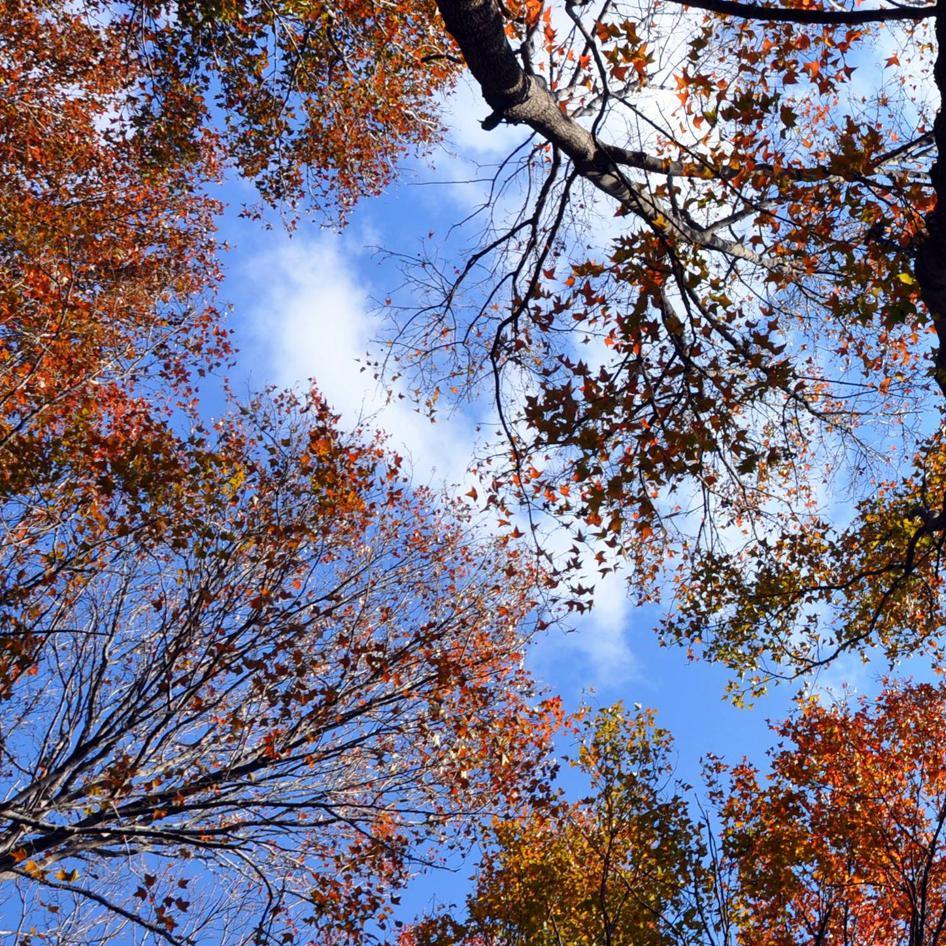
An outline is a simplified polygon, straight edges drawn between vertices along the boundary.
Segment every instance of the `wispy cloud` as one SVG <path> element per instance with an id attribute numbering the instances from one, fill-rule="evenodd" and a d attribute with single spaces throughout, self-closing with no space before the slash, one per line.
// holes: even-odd
<path id="1" fill-rule="evenodd" d="M 318 389 L 349 426 L 363 420 L 388 434 L 392 448 L 406 456 L 419 481 L 463 483 L 472 450 L 475 423 L 460 412 L 446 422 L 434 424 L 415 410 L 409 399 L 399 398 L 397 389 L 389 393 L 366 366 L 366 357 L 381 329 L 370 299 L 371 287 L 366 277 L 369 263 L 344 235 L 323 231 L 314 236 L 298 235 L 271 240 L 267 251 L 257 257 L 243 275 L 244 297 L 248 303 L 248 334 L 260 360 L 250 367 L 256 376 L 285 387 L 306 387 L 313 378 Z"/>

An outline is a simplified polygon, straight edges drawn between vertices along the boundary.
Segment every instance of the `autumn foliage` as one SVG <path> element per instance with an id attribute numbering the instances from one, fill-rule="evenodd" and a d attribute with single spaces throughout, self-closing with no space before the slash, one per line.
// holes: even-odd
<path id="1" fill-rule="evenodd" d="M 655 726 L 652 714 L 627 715 L 619 704 L 582 723 L 577 756 L 572 763 L 587 780 L 588 796 L 572 804 L 562 800 L 529 810 L 515 820 L 496 821 L 462 924 L 448 914 L 429 918 L 409 929 L 403 938 L 411 946 L 457 943 L 479 946 L 497 944 L 547 946 L 568 943 L 584 946 L 603 943 L 661 946 L 696 936 L 699 915 L 692 905 L 705 895 L 709 876 L 702 863 L 703 849 L 700 828 L 691 820 L 683 795 L 672 787 L 672 742 L 668 732 Z"/>
<path id="2" fill-rule="evenodd" d="M 146 0 L 124 21 L 133 56 L 150 64 L 136 101 L 135 120 L 163 162 L 189 154 L 208 133 L 229 163 L 256 184 L 265 203 L 295 205 L 324 211 L 330 216 L 351 206 L 362 195 L 376 193 L 395 176 L 398 160 L 408 152 L 425 149 L 439 134 L 435 93 L 449 86 L 458 68 L 428 0 L 382 3 L 371 0 L 344 0 L 325 4 L 311 0 L 265 3 L 207 0 Z M 101 8 L 125 18 L 120 4 L 101 3 Z"/>
<path id="3" fill-rule="evenodd" d="M 828 709 L 813 703 L 777 730 L 783 744 L 771 755 L 771 773 L 765 777 L 750 763 L 734 768 L 724 807 L 728 848 L 738 868 L 739 888 L 734 907 L 744 942 L 783 944 L 936 944 L 942 942 L 946 920 L 946 850 L 942 833 L 946 819 L 946 770 L 944 766 L 943 728 L 946 694 L 942 685 L 890 685 L 877 699 Z"/>
<path id="4" fill-rule="evenodd" d="M 944 687 L 890 682 L 877 700 L 829 705 L 806 699 L 780 728 L 769 771 L 712 760 L 702 795 L 675 779 L 672 742 L 650 714 L 614 708 L 571 720 L 586 797 L 566 799 L 552 784 L 551 744 L 564 716 L 525 670 L 528 641 L 549 615 L 587 610 L 597 576 L 620 570 L 638 599 L 664 602 L 660 639 L 727 666 L 735 700 L 780 678 L 798 679 L 846 654 L 942 658 L 946 459 L 941 419 L 946 380 L 946 124 L 923 88 L 946 89 L 946 12 L 912 3 L 872 7 L 700 0 L 632 4 L 473 0 L 0 1 L 0 874 L 17 942 L 339 943 L 398 938 L 403 946 L 662 946 L 666 945 L 936 946 L 946 929 Z M 360 198 L 381 192 L 406 156 L 426 154 L 440 135 L 439 100 L 465 68 L 483 95 L 485 128 L 515 124 L 532 136 L 496 170 L 473 249 L 464 260 L 418 259 L 382 367 L 412 373 L 423 404 L 489 392 L 497 436 L 481 450 L 467 504 L 412 486 L 382 439 L 362 428 L 347 433 L 317 391 L 232 397 L 213 421 L 200 409 L 201 384 L 219 385 L 234 355 L 219 303 L 218 183 L 236 175 L 256 188 L 242 214 L 342 220 Z M 410 874 L 480 839 L 482 858 L 465 916 L 442 913 L 403 928 L 394 908 Z"/>
<path id="5" fill-rule="evenodd" d="M 673 781 L 668 762 L 673 745 L 648 714 L 627 714 L 619 705 L 599 713 L 581 736 L 577 764 L 589 777 L 590 796 L 580 802 L 526 811 L 516 821 L 497 823 L 464 915 L 439 914 L 422 920 L 403 935 L 405 946 L 596 943 L 712 944 L 716 943 L 827 946 L 854 944 L 933 946 L 942 942 L 946 925 L 946 791 L 943 732 L 946 692 L 941 685 L 890 683 L 876 699 L 825 706 L 809 700 L 774 730 L 780 741 L 765 772 L 748 761 L 731 768 L 710 759 L 707 786 L 700 794 Z"/>
<path id="6" fill-rule="evenodd" d="M 388 919 L 399 887 L 420 864 L 461 840 L 483 811 L 500 809 L 543 783 L 546 741 L 557 720 L 557 705 L 538 696 L 522 663 L 542 579 L 519 551 L 494 545 L 463 510 L 430 492 L 415 492 L 377 439 L 364 432 L 345 434 L 318 394 L 255 396 L 212 423 L 200 419 L 196 382 L 224 366 L 232 353 L 215 302 L 218 267 L 210 189 L 224 167 L 254 177 L 265 199 L 347 204 L 389 179 L 395 156 L 432 135 L 430 93 L 452 74 L 426 16 L 386 8 L 367 35 L 351 28 L 364 10 L 241 10 L 10 3 L 0 9 L 0 272 L 0 482 L 4 540 L 0 563 L 0 694 L 4 702 L 0 871 L 7 886 L 2 922 L 19 924 L 26 935 L 87 942 L 129 935 L 171 942 L 352 942 Z M 276 89 L 265 67 L 273 35 L 295 51 Z M 229 110 L 221 125 L 209 117 L 217 107 Z"/>
<path id="7" fill-rule="evenodd" d="M 187 164 L 155 164 L 147 158 L 141 137 L 123 125 L 123 105 L 136 80 L 136 65 L 127 61 L 121 24 L 93 25 L 83 13 L 58 7 L 9 3 L 0 12 L 0 85 L 0 219 L 4 225 L 0 258 L 0 484 L 4 541 L 0 558 L 3 668 L 1 692 L 26 664 L 47 610 L 74 594 L 117 536 L 157 528 L 185 514 L 170 492 L 187 467 L 168 421 L 170 410 L 189 401 L 192 378 L 226 358 L 228 344 L 208 294 L 217 280 L 211 219 L 216 206 L 199 192 L 199 181 L 215 171 L 209 152 Z"/>

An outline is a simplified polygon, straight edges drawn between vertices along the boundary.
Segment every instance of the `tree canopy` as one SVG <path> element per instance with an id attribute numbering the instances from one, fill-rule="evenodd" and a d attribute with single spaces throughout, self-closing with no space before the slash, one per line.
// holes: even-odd
<path id="1" fill-rule="evenodd" d="M 656 727 L 651 714 L 629 715 L 617 705 L 582 723 L 578 754 L 573 763 L 588 779 L 589 796 L 579 801 L 531 811 L 520 819 L 495 823 L 493 841 L 481 867 L 464 926 L 454 925 L 451 931 L 464 942 L 554 945 L 561 943 L 666 946 L 696 936 L 699 915 L 692 905 L 708 892 L 700 827 L 691 820 L 683 794 L 667 789 L 672 777 L 672 742 L 669 733 Z M 452 926 L 439 917 L 408 930 L 406 936 L 420 942 L 444 942 L 438 935 Z"/>
<path id="2" fill-rule="evenodd" d="M 368 37 L 391 72 L 370 67 L 376 90 L 357 97 L 348 90 L 362 37 L 342 10 L 287 33 L 294 12 L 11 3 L 0 10 L 0 249 L 0 429 L 2 436 L 0 643 L 3 929 L 17 941 L 189 943 L 355 942 L 382 931 L 410 873 L 464 840 L 480 818 L 540 789 L 547 776 L 546 745 L 559 716 L 556 700 L 539 694 L 522 664 L 544 579 L 521 550 L 495 541 L 455 502 L 407 483 L 398 457 L 366 430 L 345 433 L 320 396 L 271 393 L 236 400 L 214 421 L 200 414 L 197 382 L 226 366 L 233 353 L 216 299 L 219 272 L 211 188 L 225 166 L 254 176 L 265 199 L 301 197 L 307 181 L 286 171 L 305 168 L 342 209 L 354 190 L 377 190 L 400 149 L 426 140 L 429 90 L 447 79 L 452 64 L 421 39 L 430 22 L 404 10 Z M 299 51 L 278 94 L 265 67 L 273 35 Z M 390 133 L 355 156 L 354 120 Z M 325 134 L 335 119 L 351 160 Z M 422 45 L 398 52 L 398 30 Z M 325 50 L 342 42 L 333 66 Z"/>
<path id="3" fill-rule="evenodd" d="M 597 944 L 938 944 L 943 937 L 943 687 L 890 681 L 878 700 L 829 706 L 806 700 L 780 729 L 767 778 L 750 759 L 734 767 L 712 759 L 704 796 L 675 780 L 671 739 L 647 712 L 571 717 L 587 798 L 556 793 L 552 741 L 566 717 L 525 668 L 528 639 L 551 619 L 589 608 L 595 576 L 619 571 L 637 598 L 666 604 L 660 639 L 727 667 L 735 700 L 780 678 L 803 679 L 842 654 L 925 655 L 942 671 L 946 521 L 946 169 L 946 116 L 935 99 L 946 87 L 946 9 L 914 3 L 762 5 L 731 0 L 268 0 L 0 1 L 0 869 L 1 922 L 17 942 L 332 943 Z M 406 299 L 394 301 L 381 373 L 408 373 L 426 407 L 489 393 L 497 422 L 479 449 L 469 504 L 413 485 L 381 438 L 360 427 L 347 433 L 317 390 L 230 395 L 221 417 L 204 416 L 200 385 L 224 383 L 235 356 L 220 296 L 219 183 L 238 175 L 256 189 L 241 213 L 337 221 L 391 183 L 406 156 L 425 156 L 442 133 L 442 99 L 465 73 L 483 96 L 483 127 L 519 126 L 525 142 L 497 166 L 485 210 L 464 223 L 478 240 L 464 259 L 407 253 Z M 414 870 L 486 835 L 467 917 L 442 914 L 394 933 L 398 892 Z"/>
<path id="4" fill-rule="evenodd" d="M 604 572 L 621 568 L 640 599 L 661 597 L 671 605 L 661 634 L 731 668 L 740 689 L 758 690 L 772 676 L 801 676 L 843 652 L 881 647 L 892 660 L 920 651 L 936 654 L 940 626 L 939 559 L 943 536 L 941 466 L 943 248 L 937 200 L 943 121 L 933 122 L 941 66 L 934 50 L 935 8 L 908 4 L 874 9 L 725 3 L 585 4 L 500 6 L 484 0 L 443 0 L 440 10 L 493 114 L 532 133 L 517 159 L 498 173 L 523 180 L 521 207 L 484 225 L 483 247 L 456 270 L 427 258 L 418 277 L 427 297 L 398 327 L 395 355 L 420 375 L 422 388 L 465 394 L 485 383 L 495 400 L 501 428 L 500 445 L 483 456 L 497 502 L 527 507 L 534 524 L 556 518 L 570 529 L 573 551 L 557 564 L 572 579 L 573 605 L 580 608 L 589 589 L 578 562 L 592 555 Z"/>
<path id="5" fill-rule="evenodd" d="M 598 712 L 580 735 L 577 765 L 589 776 L 590 796 L 580 802 L 527 811 L 514 821 L 498 823 L 464 915 L 439 914 L 421 920 L 402 934 L 402 946 L 493 946 L 519 944 L 561 946 L 566 943 L 749 944 L 836 946 L 843 944 L 939 944 L 946 930 L 946 885 L 943 829 L 946 817 L 943 775 L 944 687 L 903 683 L 888 685 L 877 698 L 824 707 L 813 701 L 801 704 L 790 719 L 773 728 L 781 742 L 770 754 L 768 775 L 747 761 L 730 769 L 717 760 L 709 767 L 700 814 L 693 820 L 693 788 L 672 782 L 668 737 L 646 713 L 628 713 L 620 705 Z"/>
<path id="6" fill-rule="evenodd" d="M 545 742 L 556 717 L 555 703 L 540 704 L 521 662 L 535 579 L 514 554 L 478 542 L 464 513 L 410 492 L 380 449 L 337 432 L 334 418 L 317 398 L 258 400 L 218 427 L 199 478 L 200 525 L 146 542 L 133 535 L 118 539 L 78 595 L 43 614 L 43 648 L 6 700 L 0 872 L 30 881 L 21 907 L 25 919 L 64 941 L 109 940 L 131 924 L 169 942 L 357 941 L 367 923 L 385 920 L 394 891 L 426 847 L 438 842 L 459 815 L 494 810 L 541 782 Z"/>

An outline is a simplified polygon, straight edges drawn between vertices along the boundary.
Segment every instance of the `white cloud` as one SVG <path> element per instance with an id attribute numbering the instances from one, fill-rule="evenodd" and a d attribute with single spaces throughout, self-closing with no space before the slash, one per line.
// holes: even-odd
<path id="1" fill-rule="evenodd" d="M 563 676 L 571 684 L 618 691 L 629 683 L 641 681 L 642 675 L 640 663 L 630 644 L 635 606 L 628 594 L 626 575 L 618 571 L 601 578 L 589 555 L 579 579 L 583 585 L 594 585 L 594 609 L 572 622 L 572 631 L 558 632 L 554 630 L 540 640 L 533 655 L 533 668 L 540 678 L 555 681 L 561 687 Z M 562 544 L 565 537 L 554 533 L 548 538 L 551 545 Z"/>
<path id="2" fill-rule="evenodd" d="M 858 654 L 845 653 L 840 655 L 826 667 L 813 675 L 805 684 L 803 693 L 816 698 L 822 704 L 828 706 L 853 696 L 862 695 L 870 695 L 880 689 L 874 661 L 866 661 Z M 882 655 L 877 655 L 882 661 Z"/>
<path id="3" fill-rule="evenodd" d="M 521 185 L 493 187 L 494 179 L 501 162 L 524 142 L 530 133 L 527 127 L 501 123 L 491 131 L 485 131 L 480 124 L 491 112 L 472 78 L 464 73 L 442 103 L 442 116 L 446 132 L 445 136 L 430 158 L 408 163 L 413 178 L 407 182 L 432 199 L 432 206 L 442 204 L 445 196 L 457 206 L 459 219 L 489 203 L 493 214 L 498 220 L 521 205 Z"/>
<path id="4" fill-rule="evenodd" d="M 344 236 L 324 230 L 315 238 L 297 235 L 269 241 L 270 249 L 256 258 L 244 276 L 252 348 L 262 356 L 255 368 L 264 379 L 286 387 L 307 387 L 310 379 L 349 426 L 363 420 L 389 434 L 391 447 L 405 456 L 419 481 L 464 482 L 472 450 L 474 424 L 459 412 L 446 422 L 434 424 L 415 410 L 409 400 L 391 399 L 364 363 L 380 328 L 369 297 L 369 288 L 358 265 L 358 253 Z"/>

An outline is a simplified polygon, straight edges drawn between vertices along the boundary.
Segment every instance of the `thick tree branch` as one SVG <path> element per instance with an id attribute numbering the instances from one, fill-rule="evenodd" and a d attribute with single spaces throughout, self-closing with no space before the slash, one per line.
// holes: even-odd
<path id="1" fill-rule="evenodd" d="M 690 162 L 659 157 L 640 150 L 629 149 L 602 142 L 601 147 L 614 164 L 671 177 L 729 181 L 743 172 L 743 168 L 729 166 L 715 167 L 710 159 L 695 155 Z M 776 168 L 771 164 L 763 162 L 753 162 L 752 172 L 777 174 L 802 183 L 817 183 L 843 179 L 837 171 L 827 166 L 789 166 Z M 871 169 L 878 172 L 886 165 L 908 154 L 912 151 L 934 143 L 933 132 L 928 132 L 877 156 Z"/>
<path id="2" fill-rule="evenodd" d="M 790 267 L 782 260 L 769 258 L 736 241 L 723 240 L 716 234 L 717 227 L 703 227 L 655 198 L 647 187 L 629 179 L 621 167 L 664 175 L 725 180 L 735 177 L 740 169 L 714 168 L 710 162 L 670 160 L 599 141 L 595 134 L 566 113 L 546 86 L 525 73 L 505 34 L 503 15 L 495 0 L 437 0 L 446 25 L 460 49 L 487 102 L 493 109 L 492 123 L 504 120 L 527 125 L 569 158 L 581 176 L 647 222 L 692 244 L 781 273 Z M 830 168 L 809 168 L 783 169 L 778 172 L 811 183 L 838 178 Z M 925 136 L 878 158 L 877 167 L 923 142 Z M 769 167 L 761 164 L 757 169 L 763 173 Z M 726 2 L 730 0 L 704 0 L 708 3 Z M 784 11 L 794 13 L 819 11 Z"/>
<path id="3" fill-rule="evenodd" d="M 592 133 L 562 111 L 557 101 L 545 87 L 524 72 L 505 35 L 503 16 L 494 0 L 438 0 L 438 6 L 448 29 L 462 52 L 468 67 L 480 86 L 485 101 L 500 115 L 509 121 L 528 125 L 545 140 L 553 144 L 572 160 L 580 174 L 601 190 L 624 204 L 632 202 L 637 195 L 616 166 L 608 151 L 594 137 Z"/>
<path id="4" fill-rule="evenodd" d="M 557 101 L 545 87 L 524 72 L 506 37 L 503 18 L 495 0 L 438 0 L 438 5 L 447 27 L 460 49 L 488 104 L 508 121 L 527 125 L 571 159 L 578 173 L 597 188 L 652 225 L 659 225 L 695 245 L 713 249 L 769 269 L 785 269 L 784 263 L 766 258 L 741 244 L 724 240 L 677 214 L 654 198 L 647 189 L 629 180 L 621 170 L 615 158 L 619 151 L 599 141 L 593 133 L 563 111 Z M 632 152 L 620 152 L 625 158 Z"/>
<path id="5" fill-rule="evenodd" d="M 672 3 L 705 10 L 727 16 L 771 22 L 787 22 L 799 24 L 826 25 L 848 25 L 901 20 L 917 20 L 931 17 L 936 14 L 937 6 L 898 6 L 888 8 L 844 11 L 834 10 L 819 10 L 783 7 L 738 2 L 734 0 L 668 0 Z"/>

